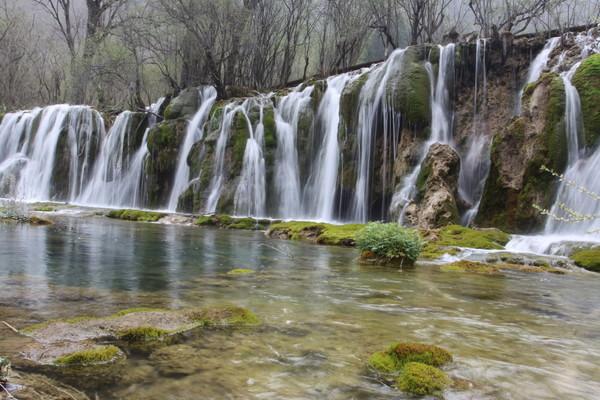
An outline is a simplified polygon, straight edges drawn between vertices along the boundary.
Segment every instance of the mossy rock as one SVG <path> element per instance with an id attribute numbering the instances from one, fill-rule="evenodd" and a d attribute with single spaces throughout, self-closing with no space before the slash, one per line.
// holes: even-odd
<path id="1" fill-rule="evenodd" d="M 321 223 L 298 221 L 291 221 L 287 222 L 281 222 L 272 224 L 267 232 L 267 236 L 285 240 L 295 240 L 308 241 L 316 244 L 342 246 L 351 247 L 355 246 L 356 240 L 356 234 L 366 226 L 363 224 L 352 224 L 338 225 Z"/>
<path id="2" fill-rule="evenodd" d="M 200 94 L 198 88 L 188 88 L 180 92 L 178 96 L 171 101 L 164 111 L 164 116 L 166 120 L 171 120 L 179 118 L 183 118 L 193 116 L 199 107 Z"/>
<path id="3" fill-rule="evenodd" d="M 368 363 L 370 367 L 381 373 L 388 374 L 396 373 L 401 371 L 407 363 L 417 362 L 436 367 L 441 367 L 453 361 L 452 355 L 446 350 L 437 346 L 419 343 L 397 343 L 390 346 L 387 351 L 374 353 L 369 359 Z"/>
<path id="4" fill-rule="evenodd" d="M 510 240 L 510 235 L 497 229 L 474 229 L 456 225 L 450 225 L 440 229 L 423 232 L 423 236 L 431 238 L 427 242 L 421 254 L 421 258 L 426 259 L 435 259 L 447 254 L 455 255 L 460 251 L 456 248 L 469 248 L 489 250 L 502 250 Z"/>
<path id="5" fill-rule="evenodd" d="M 399 74 L 390 80 L 386 89 L 386 95 L 389 101 L 393 106 L 395 111 L 401 114 L 406 125 L 412 127 L 418 127 L 422 128 L 430 125 L 431 117 L 431 107 L 430 102 L 431 88 L 427 71 L 424 65 L 419 59 L 419 50 L 413 47 L 409 47 L 405 52 L 402 66 Z"/>
<path id="6" fill-rule="evenodd" d="M 444 272 L 466 272 L 484 274 L 495 274 L 499 272 L 499 269 L 493 265 L 476 262 L 462 260 L 457 262 L 446 264 L 441 266 L 440 270 Z"/>
<path id="7" fill-rule="evenodd" d="M 403 369 L 401 373 L 398 377 L 396 383 L 397 388 L 403 392 L 418 396 L 435 395 L 441 395 L 442 391 L 452 384 L 452 380 L 448 377 L 446 373 L 435 367 L 417 362 L 409 362 Z"/>
<path id="8" fill-rule="evenodd" d="M 108 218 L 126 220 L 126 221 L 147 222 L 156 222 L 165 217 L 167 214 L 162 213 L 138 210 L 111 210 L 107 215 Z"/>
<path id="9" fill-rule="evenodd" d="M 484 274 L 500 274 L 504 271 L 514 271 L 528 273 L 551 273 L 560 275 L 565 274 L 564 270 L 552 267 L 546 263 L 530 264 L 517 263 L 513 262 L 487 263 L 475 262 L 466 260 L 462 260 L 457 262 L 447 264 L 440 266 L 440 271 L 445 272 L 458 272 Z"/>
<path id="10" fill-rule="evenodd" d="M 55 365 L 66 366 L 95 365 L 109 363 L 123 357 L 123 354 L 119 348 L 112 345 L 106 346 L 98 346 L 91 349 L 75 352 L 58 357 L 55 361 Z"/>
<path id="11" fill-rule="evenodd" d="M 600 54 L 593 54 L 583 61 L 572 78 L 572 82 L 579 94 L 581 102 L 581 109 L 583 118 L 585 146 L 592 147 L 597 144 L 600 131 Z"/>
<path id="12" fill-rule="evenodd" d="M 340 114 L 343 124 L 346 129 L 352 129 L 356 126 L 358 115 L 358 111 L 360 96 L 362 90 L 369 77 L 369 73 L 364 73 L 348 83 L 343 90 L 340 100 Z"/>
<path id="13" fill-rule="evenodd" d="M 47 205 L 43 205 L 41 206 L 37 206 L 33 208 L 33 211 L 40 212 L 54 212 L 58 209 L 56 207 Z"/>
<path id="14" fill-rule="evenodd" d="M 600 272 L 600 247 L 596 248 L 578 250 L 573 253 L 570 258 L 574 261 L 576 265 L 587 270 L 595 272 Z"/>
<path id="15" fill-rule="evenodd" d="M 233 217 L 226 215 L 209 215 L 198 217 L 193 224 L 200 226 L 208 226 L 217 227 L 225 229 L 248 230 L 263 230 L 266 228 L 265 221 L 248 217 L 240 218 Z"/>

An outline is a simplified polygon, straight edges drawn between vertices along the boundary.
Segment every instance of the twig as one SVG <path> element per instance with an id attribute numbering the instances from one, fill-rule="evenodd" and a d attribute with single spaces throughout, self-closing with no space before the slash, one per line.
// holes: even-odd
<path id="1" fill-rule="evenodd" d="M 3 321 L 1 322 L 5 325 L 15 333 L 17 334 L 21 334 L 18 330 L 11 325 L 5 321 Z"/>
<path id="2" fill-rule="evenodd" d="M 8 396 L 9 400 L 10 399 L 19 400 L 15 398 L 1 382 L 0 384 L 0 388 L 6 392 Z"/>

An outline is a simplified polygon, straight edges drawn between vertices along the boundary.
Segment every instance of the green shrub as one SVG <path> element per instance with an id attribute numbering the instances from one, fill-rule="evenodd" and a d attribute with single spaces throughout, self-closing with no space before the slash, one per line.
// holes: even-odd
<path id="1" fill-rule="evenodd" d="M 419 235 L 415 230 L 405 228 L 398 224 L 394 223 L 389 223 L 385 224 L 379 223 L 370 223 L 356 234 L 356 246 L 364 253 L 371 253 L 376 257 L 380 259 L 391 260 L 405 260 L 412 264 L 416 261 L 422 249 L 423 244 Z"/>

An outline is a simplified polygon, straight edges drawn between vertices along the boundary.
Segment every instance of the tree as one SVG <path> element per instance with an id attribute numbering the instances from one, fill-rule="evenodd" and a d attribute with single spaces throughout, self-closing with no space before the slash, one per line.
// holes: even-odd
<path id="1" fill-rule="evenodd" d="M 488 37 L 501 31 L 507 31 L 516 34 L 520 33 L 526 30 L 535 19 L 541 17 L 547 10 L 553 0 L 469 0 L 469 7 L 473 15 L 475 21 L 475 25 L 479 26 L 484 36 Z"/>

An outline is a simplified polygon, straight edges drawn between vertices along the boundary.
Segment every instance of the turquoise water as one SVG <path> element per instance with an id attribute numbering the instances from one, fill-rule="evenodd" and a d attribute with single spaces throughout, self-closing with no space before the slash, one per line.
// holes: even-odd
<path id="1" fill-rule="evenodd" d="M 199 330 L 176 338 L 168 347 L 130 350 L 126 361 L 110 367 L 74 371 L 47 367 L 39 370 L 101 399 L 197 399 L 201 398 L 262 399 L 403 399 L 403 395 L 379 382 L 364 366 L 369 355 L 395 341 L 416 341 L 441 345 L 453 353 L 456 360 L 448 370 L 452 376 L 470 381 L 474 387 L 465 391 L 449 390 L 446 399 L 596 399 L 600 390 L 600 282 L 598 275 L 581 272 L 564 275 L 508 273 L 501 277 L 441 272 L 433 265 L 402 271 L 357 265 L 355 250 L 265 239 L 264 234 L 166 225 L 129 223 L 101 218 L 63 218 L 56 226 L 0 225 L 0 318 L 19 328 L 48 319 L 87 315 L 103 316 L 131 306 L 180 307 L 234 304 L 249 308 L 263 320 L 259 327 L 230 330 Z M 8 354 L 18 366 L 20 338 L 0 329 L 0 354 Z M 232 277 L 225 273 L 233 268 L 249 268 L 258 271 L 252 276 Z"/>

